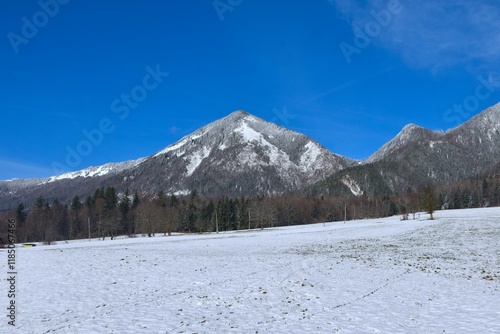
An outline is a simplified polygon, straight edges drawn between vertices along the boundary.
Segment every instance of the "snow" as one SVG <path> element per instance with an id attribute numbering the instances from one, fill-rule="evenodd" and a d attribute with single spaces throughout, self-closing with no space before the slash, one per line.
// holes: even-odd
<path id="1" fill-rule="evenodd" d="M 269 143 L 263 138 L 262 134 L 261 134 L 252 128 L 248 126 L 248 124 L 244 122 L 241 122 L 240 126 L 235 129 L 235 132 L 239 132 L 243 137 L 243 139 L 247 142 L 251 142 L 255 141 L 259 142 L 263 141 L 267 143 L 269 146 Z"/>
<path id="2" fill-rule="evenodd" d="M 268 142 L 261 133 L 250 127 L 245 121 L 246 117 L 234 131 L 240 133 L 246 143 L 258 143 L 268 150 L 267 154 L 268 154 L 271 166 L 272 165 L 278 166 L 285 173 L 292 165 L 289 156 L 274 145 Z M 255 152 L 246 152 L 242 151 L 238 156 L 241 162 L 251 166 L 258 164 L 259 158 Z M 269 163 L 263 163 L 266 165 Z"/>
<path id="3" fill-rule="evenodd" d="M 357 183 L 348 175 L 345 175 L 341 180 L 342 183 L 348 187 L 353 195 L 358 196 L 364 195 L 363 194 L 363 192 Z"/>
<path id="4" fill-rule="evenodd" d="M 321 148 L 317 145 L 310 141 L 305 145 L 306 151 L 303 155 L 302 155 L 300 160 L 300 164 L 304 170 L 311 168 L 321 155 L 322 153 L 320 149 Z"/>
<path id="5" fill-rule="evenodd" d="M 190 161 L 187 167 L 187 170 L 186 175 L 190 177 L 199 166 L 204 159 L 210 155 L 210 149 L 206 147 L 203 147 L 201 151 L 195 153 L 190 156 Z"/>
<path id="6" fill-rule="evenodd" d="M 18 284 L 18 330 L 23 333 L 330 333 L 500 333 L 500 256 L 500 208 L 436 212 L 436 221 L 400 221 L 399 217 L 380 219 L 320 224 L 216 234 L 163 236 L 100 241 L 81 241 L 17 249 Z M 7 254 L 3 251 L 2 272 L 6 273 Z M 0 290 L 7 291 L 6 280 L 2 280 Z M 2 292 L 3 305 L 6 297 Z"/>
<path id="7" fill-rule="evenodd" d="M 104 165 L 96 168 L 88 169 L 84 169 L 84 170 L 66 173 L 58 176 L 54 176 L 50 178 L 48 182 L 53 182 L 58 180 L 67 179 L 73 179 L 79 177 L 87 177 L 100 176 L 105 175 L 110 172 L 113 168 L 109 166 Z"/>
<path id="8" fill-rule="evenodd" d="M 186 196 L 190 194 L 192 192 L 188 190 L 183 189 L 185 190 L 180 190 L 173 193 L 173 195 L 178 196 Z"/>
<path id="9" fill-rule="evenodd" d="M 172 145 L 171 145 L 155 154 L 154 157 L 164 154 L 168 153 L 168 152 L 176 150 L 187 144 L 188 140 L 188 138 L 184 138 L 178 142 Z"/>
<path id="10" fill-rule="evenodd" d="M 177 142 L 173 144 L 168 146 L 164 149 L 155 154 L 154 157 L 156 157 L 169 152 L 177 150 L 190 142 L 191 142 L 203 136 L 206 132 L 207 131 L 202 131 L 200 130 L 190 135 L 184 137 L 180 140 Z M 184 154 L 184 152 L 182 153 L 177 153 L 177 156 L 180 156 Z"/>
<path id="11" fill-rule="evenodd" d="M 420 140 L 427 140 L 432 137 L 439 139 L 445 135 L 445 133 L 441 131 L 428 130 L 414 124 L 408 124 L 391 140 L 383 145 L 379 150 L 374 153 L 363 162 L 368 163 L 372 163 L 382 159 L 386 156 L 392 152 L 396 151 L 402 147 L 410 142 Z"/>
<path id="12" fill-rule="evenodd" d="M 259 164 L 259 157 L 255 152 L 248 150 L 242 150 L 242 151 L 238 153 L 238 161 L 241 165 L 245 166 L 249 166 L 253 167 L 260 164 L 262 165 L 264 163 L 260 162 Z"/>
<path id="13" fill-rule="evenodd" d="M 250 114 L 247 115 L 243 118 L 247 121 L 255 123 L 259 122 L 259 119 Z"/>
<path id="14" fill-rule="evenodd" d="M 68 179 L 74 179 L 78 177 L 89 178 L 89 177 L 102 176 L 115 171 L 120 171 L 126 168 L 131 168 L 143 162 L 146 158 L 139 158 L 141 159 L 134 160 L 118 163 L 109 163 L 99 166 L 94 166 L 90 167 L 77 171 L 65 173 L 57 176 L 53 176 L 47 179 L 43 179 L 44 181 L 38 184 L 52 183 L 59 180 Z"/>

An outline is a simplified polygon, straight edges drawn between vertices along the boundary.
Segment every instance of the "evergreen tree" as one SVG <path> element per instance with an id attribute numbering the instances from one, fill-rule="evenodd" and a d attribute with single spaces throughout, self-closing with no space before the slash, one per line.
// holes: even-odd
<path id="1" fill-rule="evenodd" d="M 130 205 L 131 207 L 130 194 L 128 188 L 127 188 L 122 199 L 120 201 L 118 205 L 118 209 L 120 213 L 121 217 L 120 218 L 120 224 L 122 232 L 123 232 L 129 235 L 132 234 L 132 230 L 131 225 L 129 219 Z"/>
<path id="2" fill-rule="evenodd" d="M 462 193 L 462 199 L 461 208 L 469 208 L 470 206 L 469 207 L 471 200 L 471 195 L 469 189 L 465 188 L 464 189 Z"/>
<path id="3" fill-rule="evenodd" d="M 115 209 L 116 208 L 118 204 L 118 200 L 115 188 L 113 187 L 108 187 L 106 190 L 104 198 L 105 198 L 106 204 L 106 209 L 107 211 L 111 211 Z"/>
<path id="4" fill-rule="evenodd" d="M 236 230 L 237 228 L 237 215 L 235 203 L 233 199 L 230 199 L 227 204 L 227 209 L 228 213 L 227 220 L 227 224 L 228 230 Z"/>
<path id="5" fill-rule="evenodd" d="M 38 196 L 35 202 L 35 206 L 34 204 L 35 210 L 42 211 L 45 204 L 45 201 L 43 197 L 42 196 Z"/>
<path id="6" fill-rule="evenodd" d="M 129 191 L 127 188 L 123 197 L 120 201 L 118 206 L 119 208 L 119 210 L 122 215 L 122 216 L 126 216 L 129 212 L 130 210 L 130 206 L 131 202 L 129 197 L 130 195 Z"/>
<path id="7" fill-rule="evenodd" d="M 89 209 L 93 208 L 93 207 L 95 203 L 94 199 L 90 196 L 88 196 L 85 201 L 85 206 Z"/>
<path id="8" fill-rule="evenodd" d="M 76 195 L 73 199 L 71 203 L 71 209 L 74 210 L 80 210 L 82 206 L 82 204 L 80 200 L 78 195 Z"/>
<path id="9" fill-rule="evenodd" d="M 23 204 L 21 203 L 17 206 L 16 211 L 16 220 L 18 224 L 18 226 L 22 226 L 26 221 L 27 217 L 27 213 L 25 212 L 25 208 Z"/>
<path id="10" fill-rule="evenodd" d="M 105 194 L 103 188 L 100 188 L 96 189 L 92 197 L 92 199 L 94 203 L 100 198 L 104 199 L 105 198 Z"/>
<path id="11" fill-rule="evenodd" d="M 239 224 L 239 229 L 247 229 L 249 225 L 249 213 L 248 202 L 243 198 L 241 198 L 239 202 L 237 213 L 239 216 L 238 220 Z"/>
<path id="12" fill-rule="evenodd" d="M 139 204 L 140 202 L 140 198 L 138 193 L 137 190 L 134 194 L 134 197 L 133 197 L 131 209 L 135 209 Z"/>
<path id="13" fill-rule="evenodd" d="M 389 212 L 389 216 L 394 216 L 398 214 L 398 208 L 395 202 L 391 200 L 390 201 L 389 208 L 390 206 Z"/>
<path id="14" fill-rule="evenodd" d="M 83 227 L 84 225 L 81 217 L 80 217 L 83 206 L 82 201 L 81 203 L 80 199 L 78 195 L 73 198 L 71 202 L 69 215 L 68 220 L 68 238 L 73 239 L 79 235 L 83 235 Z"/>
<path id="15" fill-rule="evenodd" d="M 26 222 L 28 217 L 28 213 L 25 211 L 25 207 L 22 203 L 18 203 L 20 204 L 16 207 L 15 214 L 15 218 L 17 223 L 16 234 L 16 240 L 19 242 L 25 242 L 26 240 L 26 234 L 28 226 L 26 226 Z"/>
<path id="16" fill-rule="evenodd" d="M 198 215 L 196 206 L 192 202 L 187 206 L 187 210 L 185 214 L 184 226 L 184 230 L 191 233 L 192 232 L 196 232 L 196 222 L 198 218 Z"/>

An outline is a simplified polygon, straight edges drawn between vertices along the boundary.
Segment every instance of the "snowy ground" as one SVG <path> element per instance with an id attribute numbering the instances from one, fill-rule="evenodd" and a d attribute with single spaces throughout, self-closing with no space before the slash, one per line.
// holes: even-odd
<path id="1" fill-rule="evenodd" d="M 81 241 L 51 246 L 18 249 L 17 260 L 18 273 L 17 328 L 22 333 L 337 333 L 500 333 L 500 208 L 437 212 L 437 221 L 400 221 L 396 218 L 309 225 L 259 231 L 99 241 Z M 2 273 L 6 274 L 6 252 L 1 251 Z M 8 329 L 6 316 L 1 316 L 0 333 Z M 1 309 L 6 310 L 6 293 L 0 292 Z M 4 279 L 0 291 L 8 290 Z"/>

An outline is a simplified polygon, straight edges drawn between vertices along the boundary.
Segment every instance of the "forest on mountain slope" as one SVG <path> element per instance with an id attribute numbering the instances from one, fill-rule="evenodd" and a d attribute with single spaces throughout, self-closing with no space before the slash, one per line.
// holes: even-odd
<path id="1" fill-rule="evenodd" d="M 415 219 L 414 213 L 439 209 L 457 209 L 500 206 L 500 177 L 486 179 L 471 179 L 444 186 L 428 186 L 417 189 L 408 188 L 406 192 L 389 195 L 363 195 L 355 196 L 340 192 L 334 195 L 322 196 L 300 196 L 296 194 L 288 194 L 276 196 L 257 196 L 249 198 L 232 198 L 226 197 L 206 198 L 193 191 L 187 196 L 166 195 L 164 191 L 160 191 L 154 197 L 146 193 L 133 192 L 118 193 L 113 187 L 95 189 L 94 195 L 81 198 L 76 194 L 70 203 L 61 203 L 57 198 L 49 202 L 41 196 L 37 198 L 31 210 L 27 210 L 25 204 L 20 203 L 13 209 L 0 216 L 1 225 L 0 238 L 5 241 L 9 234 L 7 219 L 16 220 L 15 238 L 17 242 L 43 242 L 48 244 L 66 240 L 88 238 L 113 238 L 120 235 L 133 237 L 138 235 L 151 236 L 158 234 L 170 235 L 175 232 L 190 233 L 206 233 L 236 230 L 272 228 L 272 227 L 382 217 L 398 215 L 406 219 Z"/>

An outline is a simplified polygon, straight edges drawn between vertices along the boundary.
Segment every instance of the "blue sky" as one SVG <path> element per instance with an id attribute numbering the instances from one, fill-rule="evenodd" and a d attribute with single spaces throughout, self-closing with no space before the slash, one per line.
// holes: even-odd
<path id="1" fill-rule="evenodd" d="M 108 1 L 42 0 L 36 1 L 4 1 L 0 15 L 1 44 L 0 85 L 1 90 L 0 179 L 50 176 L 65 170 L 76 170 L 113 161 L 123 161 L 151 155 L 207 123 L 240 109 L 310 136 L 335 153 L 358 159 L 366 158 L 411 122 L 437 131 L 452 128 L 500 100 L 500 4 L 494 0 L 463 1 L 357 0 L 266 1 L 259 0 L 143 1 Z"/>

